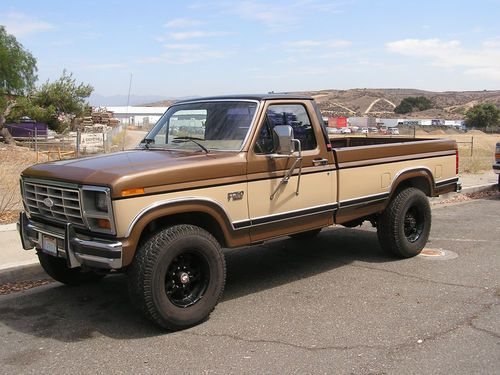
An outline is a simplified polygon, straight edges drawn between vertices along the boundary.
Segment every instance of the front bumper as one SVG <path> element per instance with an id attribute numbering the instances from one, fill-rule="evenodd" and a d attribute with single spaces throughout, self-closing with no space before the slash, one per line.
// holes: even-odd
<path id="1" fill-rule="evenodd" d="M 115 241 L 81 235 L 76 233 L 72 224 L 68 223 L 62 228 L 37 222 L 29 219 L 25 212 L 21 212 L 17 226 L 20 234 L 22 245 L 25 250 L 30 250 L 36 248 L 42 252 L 42 236 L 48 236 L 56 239 L 56 253 L 49 255 L 65 258 L 69 268 L 81 267 L 83 265 L 91 267 L 107 269 L 118 269 L 122 268 L 122 243 L 119 241 Z"/>
<path id="2" fill-rule="evenodd" d="M 492 170 L 493 168 L 494 173 L 499 174 L 500 174 L 500 163 L 496 162 L 498 163 L 496 163 L 492 165 Z"/>

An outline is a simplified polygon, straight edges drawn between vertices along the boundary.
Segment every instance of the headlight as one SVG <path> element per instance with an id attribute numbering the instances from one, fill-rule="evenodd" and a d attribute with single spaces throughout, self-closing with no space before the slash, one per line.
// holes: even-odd
<path id="1" fill-rule="evenodd" d="M 96 192 L 95 197 L 95 205 L 98 210 L 104 212 L 108 212 L 108 199 L 105 193 L 103 192 Z"/>
<path id="2" fill-rule="evenodd" d="M 111 195 L 110 189 L 106 187 L 90 186 L 86 185 L 82 187 L 83 219 L 90 230 L 96 232 L 111 234 L 115 234 L 115 227 L 113 214 L 112 210 Z"/>

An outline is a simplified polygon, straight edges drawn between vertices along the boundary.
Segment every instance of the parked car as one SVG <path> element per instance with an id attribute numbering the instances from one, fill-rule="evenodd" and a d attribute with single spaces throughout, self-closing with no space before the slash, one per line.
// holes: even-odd
<path id="1" fill-rule="evenodd" d="M 341 129 L 337 128 L 333 128 L 329 127 L 327 129 L 327 133 L 330 134 L 337 134 L 341 133 Z"/>
<path id="2" fill-rule="evenodd" d="M 400 133 L 399 134 L 399 129 L 394 127 L 392 127 L 388 129 L 388 134 L 393 135 L 399 135 Z"/>
<path id="3" fill-rule="evenodd" d="M 369 127 L 368 130 L 369 128 L 369 132 L 374 133 L 378 133 L 379 129 L 376 127 Z"/>
<path id="4" fill-rule="evenodd" d="M 342 134 L 351 134 L 352 132 L 353 131 L 349 128 L 342 128 L 341 131 Z"/>
<path id="5" fill-rule="evenodd" d="M 492 167 L 493 167 L 493 171 L 498 175 L 498 189 L 500 192 L 500 142 L 497 142 L 496 144 L 495 157 L 495 162 Z"/>
<path id="6" fill-rule="evenodd" d="M 361 133 L 364 134 L 368 134 L 369 133 L 369 129 L 367 128 L 363 128 L 362 130 L 361 128 Z"/>

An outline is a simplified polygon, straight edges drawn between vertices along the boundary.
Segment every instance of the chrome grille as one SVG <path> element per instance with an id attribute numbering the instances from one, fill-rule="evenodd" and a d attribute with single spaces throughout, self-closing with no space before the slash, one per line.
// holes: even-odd
<path id="1" fill-rule="evenodd" d="M 27 210 L 32 214 L 37 214 L 48 218 L 52 218 L 64 222 L 68 222 L 77 225 L 84 225 L 84 221 L 82 217 L 82 213 L 80 195 L 80 191 L 77 189 L 63 188 L 55 186 L 24 181 L 24 197 Z"/>

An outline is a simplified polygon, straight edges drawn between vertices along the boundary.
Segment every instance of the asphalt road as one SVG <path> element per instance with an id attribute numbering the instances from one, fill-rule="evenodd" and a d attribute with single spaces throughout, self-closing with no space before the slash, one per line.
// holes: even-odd
<path id="1" fill-rule="evenodd" d="M 500 198 L 480 200 L 433 209 L 434 221 L 428 248 L 445 250 L 445 257 L 418 257 L 406 260 L 397 260 L 387 257 L 378 246 L 375 233 L 371 228 L 355 229 L 335 228 L 323 231 L 316 240 L 303 243 L 287 239 L 273 241 L 262 246 L 227 251 L 228 278 L 225 296 L 207 322 L 188 330 L 175 333 L 162 332 L 139 315 L 128 302 L 124 276 L 108 277 L 95 286 L 70 288 L 56 283 L 0 298 L 0 362 L 3 373 L 142 373 L 199 374 L 223 373 L 272 374 L 312 373 L 325 374 L 494 374 L 500 367 L 500 214 Z"/>

